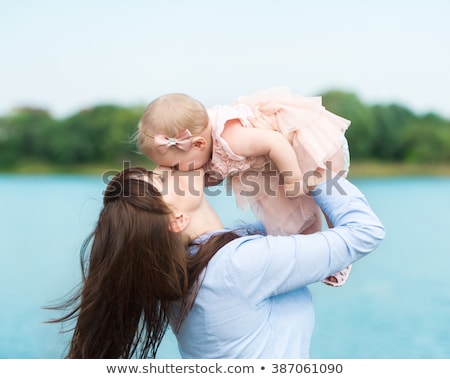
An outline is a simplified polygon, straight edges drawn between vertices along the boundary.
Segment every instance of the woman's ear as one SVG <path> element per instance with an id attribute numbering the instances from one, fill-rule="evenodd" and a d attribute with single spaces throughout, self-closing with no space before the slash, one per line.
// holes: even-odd
<path id="1" fill-rule="evenodd" d="M 206 140 L 204 137 L 198 136 L 194 136 L 192 140 L 192 146 L 197 147 L 195 148 L 199 148 L 202 150 L 206 148 L 207 144 Z"/>
<path id="2" fill-rule="evenodd" d="M 175 218 L 169 221 L 169 230 L 174 233 L 179 233 L 183 231 L 189 224 L 191 218 L 187 215 L 181 214 L 179 216 L 175 216 Z"/>

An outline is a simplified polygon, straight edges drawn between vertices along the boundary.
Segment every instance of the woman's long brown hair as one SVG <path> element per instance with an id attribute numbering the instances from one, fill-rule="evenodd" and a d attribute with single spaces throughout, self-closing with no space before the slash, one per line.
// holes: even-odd
<path id="1" fill-rule="evenodd" d="M 171 232 L 168 227 L 170 211 L 160 194 L 149 181 L 143 180 L 143 176 L 151 177 L 152 173 L 143 168 L 126 168 L 111 180 L 104 193 L 104 205 L 95 228 L 81 247 L 81 266 L 83 277 L 79 290 L 61 305 L 51 308 L 69 310 L 65 316 L 49 321 L 53 323 L 76 320 L 67 358 L 140 358 L 155 357 L 169 322 L 171 302 L 177 300 L 182 302 L 182 315 L 178 323 L 186 316 L 195 299 L 199 276 L 217 250 L 238 236 L 231 232 L 215 236 L 200 248 L 197 254 L 190 256 L 180 234 Z M 189 289 L 194 286 L 194 293 L 190 295 Z"/>

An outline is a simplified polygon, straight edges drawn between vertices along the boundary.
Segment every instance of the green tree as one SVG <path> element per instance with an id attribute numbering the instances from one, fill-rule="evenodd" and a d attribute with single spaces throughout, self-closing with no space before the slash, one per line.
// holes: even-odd
<path id="1" fill-rule="evenodd" d="M 41 109 L 27 108 L 20 108 L 15 110 L 9 115 L 0 119 L 0 167 L 11 167 L 23 161 L 44 160 L 47 152 L 47 138 L 56 123 L 47 111 Z"/>
<path id="2" fill-rule="evenodd" d="M 402 161 L 407 155 L 405 142 L 403 137 L 405 131 L 409 125 L 412 125 L 417 118 L 411 111 L 404 107 L 396 104 L 392 104 L 390 105 L 376 105 L 372 107 L 375 123 L 376 136 L 374 140 L 373 148 L 373 152 L 376 157 L 383 160 Z"/>
<path id="3" fill-rule="evenodd" d="M 404 144 L 405 154 L 405 160 L 410 162 L 425 163 L 450 162 L 450 122 L 435 114 L 428 114 L 423 117 L 417 118 L 402 131 L 402 139 Z"/>
<path id="4" fill-rule="evenodd" d="M 351 123 L 346 133 L 346 137 L 348 141 L 352 160 L 369 159 L 375 157 L 373 145 L 377 134 L 375 126 L 374 116 L 370 108 L 363 104 L 355 94 L 336 90 L 325 92 L 322 97 L 324 106 L 330 111 L 351 121 Z"/>
<path id="5" fill-rule="evenodd" d="M 124 160 L 128 160 L 135 156 L 134 147 L 129 139 L 135 130 L 142 110 L 135 108 L 127 108 L 110 105 L 101 105 L 81 111 L 62 121 L 59 129 L 54 135 L 50 141 L 54 157 L 61 164 L 98 163 L 116 163 Z"/>

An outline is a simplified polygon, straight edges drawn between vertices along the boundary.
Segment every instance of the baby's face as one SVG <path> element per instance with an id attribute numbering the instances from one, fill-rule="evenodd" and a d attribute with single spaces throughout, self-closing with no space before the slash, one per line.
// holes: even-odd
<path id="1" fill-rule="evenodd" d="M 184 151 L 174 146 L 169 147 L 168 151 L 163 154 L 159 153 L 155 148 L 148 154 L 149 159 L 161 166 L 169 167 L 181 171 L 188 171 L 200 169 L 208 162 L 211 157 L 209 149 L 203 149 L 199 148 L 193 144 L 189 151 Z"/>
<path id="2" fill-rule="evenodd" d="M 159 166 L 153 171 L 154 175 L 151 177 L 150 181 L 161 194 L 166 204 L 175 214 L 180 212 L 188 214 L 199 208 L 203 201 L 204 195 L 204 170 L 196 170 L 185 173 L 178 171 L 174 171 L 166 167 Z"/>

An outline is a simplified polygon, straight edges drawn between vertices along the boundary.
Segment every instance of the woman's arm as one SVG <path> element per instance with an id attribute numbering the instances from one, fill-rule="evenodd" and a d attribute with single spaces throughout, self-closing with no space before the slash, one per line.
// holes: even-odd
<path id="1" fill-rule="evenodd" d="M 238 119 L 228 121 L 223 131 L 222 136 L 235 154 L 246 157 L 268 156 L 275 164 L 283 178 L 286 194 L 289 196 L 296 196 L 304 193 L 302 173 L 298 163 L 297 157 L 293 148 L 286 138 L 280 133 L 270 129 L 252 128 L 244 128 Z"/>
<path id="2" fill-rule="evenodd" d="M 371 209 L 363 194 L 347 180 L 341 177 L 332 179 L 319 184 L 312 193 L 316 202 L 335 225 L 333 229 L 308 235 L 253 237 L 233 241 L 229 244 L 232 249 L 226 268 L 228 274 L 239 289 L 249 300 L 259 302 L 271 296 L 297 289 L 319 281 L 340 270 L 375 250 L 384 237 L 385 233 L 383 225 Z"/>

